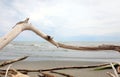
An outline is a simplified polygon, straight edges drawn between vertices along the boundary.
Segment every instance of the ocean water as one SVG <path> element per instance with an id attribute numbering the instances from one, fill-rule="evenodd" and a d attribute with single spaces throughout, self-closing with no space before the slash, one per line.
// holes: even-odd
<path id="1" fill-rule="evenodd" d="M 0 58 L 1 60 L 12 59 L 24 56 L 28 56 L 30 57 L 26 60 L 29 61 L 33 61 L 50 60 L 64 60 L 81 61 L 102 61 L 109 62 L 113 61 L 115 62 L 120 61 L 120 53 L 116 51 L 109 50 L 105 51 L 85 51 L 65 49 L 61 48 L 57 48 L 51 44 L 47 42 L 12 42 L 9 44 L 4 48 L 0 51 Z M 118 42 L 63 42 L 61 43 L 68 44 L 78 46 L 97 46 L 102 44 L 119 45 L 120 45 L 120 43 Z"/>

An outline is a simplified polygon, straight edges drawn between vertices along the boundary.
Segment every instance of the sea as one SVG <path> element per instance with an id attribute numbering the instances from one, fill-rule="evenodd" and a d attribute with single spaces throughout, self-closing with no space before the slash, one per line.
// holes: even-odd
<path id="1" fill-rule="evenodd" d="M 1 50 L 0 51 L 0 60 L 7 60 L 21 57 L 26 56 L 30 56 L 25 60 L 28 61 L 45 61 L 49 60 L 66 61 L 94 61 L 111 62 L 120 62 L 120 52 L 110 50 L 94 51 L 89 51 L 77 50 L 73 50 L 61 48 L 58 48 L 48 42 L 41 42 L 35 41 L 37 42 L 29 41 L 14 41 L 10 43 Z M 70 42 L 61 42 L 61 43 L 70 45 L 79 46 L 96 46 L 104 44 L 109 45 L 120 45 L 120 42 L 84 42 L 72 41 Z"/>

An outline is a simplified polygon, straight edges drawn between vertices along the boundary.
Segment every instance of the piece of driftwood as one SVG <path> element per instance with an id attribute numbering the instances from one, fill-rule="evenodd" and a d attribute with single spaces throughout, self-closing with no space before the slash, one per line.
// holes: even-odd
<path id="1" fill-rule="evenodd" d="M 27 58 L 29 56 L 23 56 L 25 57 L 18 58 L 13 60 L 5 61 L 0 64 L 0 67 L 6 66 L 6 65 L 10 64 L 23 60 Z"/>
<path id="2" fill-rule="evenodd" d="M 74 77 L 74 76 L 67 74 L 59 72 L 53 71 L 50 72 L 53 73 L 65 76 L 66 77 Z"/>
<path id="3" fill-rule="evenodd" d="M 12 65 L 10 64 L 6 70 L 5 77 L 9 76 L 8 75 L 8 72 L 9 70 Z"/>
<path id="4" fill-rule="evenodd" d="M 61 67 L 57 68 L 43 69 L 34 70 L 24 69 L 17 69 L 17 71 L 30 72 L 41 72 L 48 71 L 59 70 L 72 69 L 78 69 L 91 68 L 99 67 L 109 65 L 109 63 L 104 63 L 104 64 L 90 65 L 76 66 L 78 67 L 73 66 L 69 67 Z M 2 71 L 3 72 L 7 70 L 1 69 L 0 69 L 0 73 Z"/>
<path id="5" fill-rule="evenodd" d="M 112 50 L 119 51 L 120 53 L 120 46 L 112 45 L 102 45 L 94 47 L 88 47 L 76 46 L 68 45 L 57 42 L 54 40 L 53 39 L 51 36 L 44 33 L 38 29 L 33 26 L 32 24 L 28 23 L 29 18 L 26 19 L 26 20 L 18 22 L 12 29 L 11 31 L 2 37 L 0 39 L 0 50 L 4 47 L 11 41 L 21 33 L 22 31 L 26 30 L 30 30 L 34 32 L 41 37 L 49 42 L 57 47 L 65 48 L 69 49 L 78 50 L 93 50 L 91 51 L 96 50 L 94 51 L 99 50 Z"/>

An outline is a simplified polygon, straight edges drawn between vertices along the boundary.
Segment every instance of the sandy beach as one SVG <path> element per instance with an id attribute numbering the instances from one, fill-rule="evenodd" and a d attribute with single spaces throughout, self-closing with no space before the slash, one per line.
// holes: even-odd
<path id="1" fill-rule="evenodd" d="M 56 68 L 61 67 L 65 67 L 78 66 L 87 65 L 91 65 L 102 64 L 102 62 L 96 62 L 82 61 L 55 61 L 49 60 L 51 61 L 24 61 L 13 63 L 11 68 L 20 69 L 27 69 L 31 70 L 36 69 L 34 70 L 43 69 Z M 112 70 L 110 69 L 98 71 L 94 71 L 94 68 L 88 68 L 86 69 L 70 69 L 60 70 L 56 70 L 54 71 L 59 72 L 71 75 L 74 77 L 110 77 L 105 73 L 108 72 L 112 72 Z M 31 77 L 38 77 L 38 74 L 40 73 L 36 72 L 31 72 L 27 74 Z M 49 73 L 51 74 L 56 76 L 54 77 L 64 77 L 66 76 L 62 76 L 54 73 Z M 6 67 L 2 67 L 1 69 L 5 69 L 9 66 L 4 66 Z M 48 73 L 50 72 L 46 72 Z"/>

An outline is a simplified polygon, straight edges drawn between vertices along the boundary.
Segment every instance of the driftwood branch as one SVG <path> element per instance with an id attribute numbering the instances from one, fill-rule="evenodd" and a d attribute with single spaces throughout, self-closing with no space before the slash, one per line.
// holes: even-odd
<path id="1" fill-rule="evenodd" d="M 29 56 L 23 56 L 25 57 L 18 58 L 13 60 L 5 61 L 0 64 L 0 67 L 6 66 L 6 65 L 10 64 L 23 60 L 27 58 Z"/>
<path id="2" fill-rule="evenodd" d="M 26 19 L 26 20 L 18 22 L 12 29 L 11 31 L 2 37 L 0 39 L 0 50 L 3 48 L 11 41 L 16 37 L 22 32 L 25 30 L 30 30 L 34 32 L 39 36 L 46 40 L 57 47 L 66 48 L 66 49 L 81 50 L 93 50 L 91 51 L 96 50 L 94 51 L 99 50 L 112 50 L 119 51 L 120 53 L 120 46 L 112 45 L 102 45 L 94 47 L 88 47 L 76 46 L 68 45 L 57 42 L 54 40 L 53 39 L 51 36 L 44 33 L 38 29 L 33 26 L 33 25 L 28 23 L 29 18 Z"/>
<path id="3" fill-rule="evenodd" d="M 76 66 L 71 67 L 73 66 L 69 67 L 62 67 L 56 68 L 44 69 L 33 70 L 23 69 L 17 69 L 17 71 L 32 72 L 41 72 L 48 71 L 59 70 L 72 69 L 78 69 L 91 68 L 99 67 L 109 65 L 109 63 L 105 63 L 105 64 L 91 65 L 86 65 L 74 67 Z M 5 70 L 4 70 L 0 69 L 0 71 L 7 71 Z"/>

